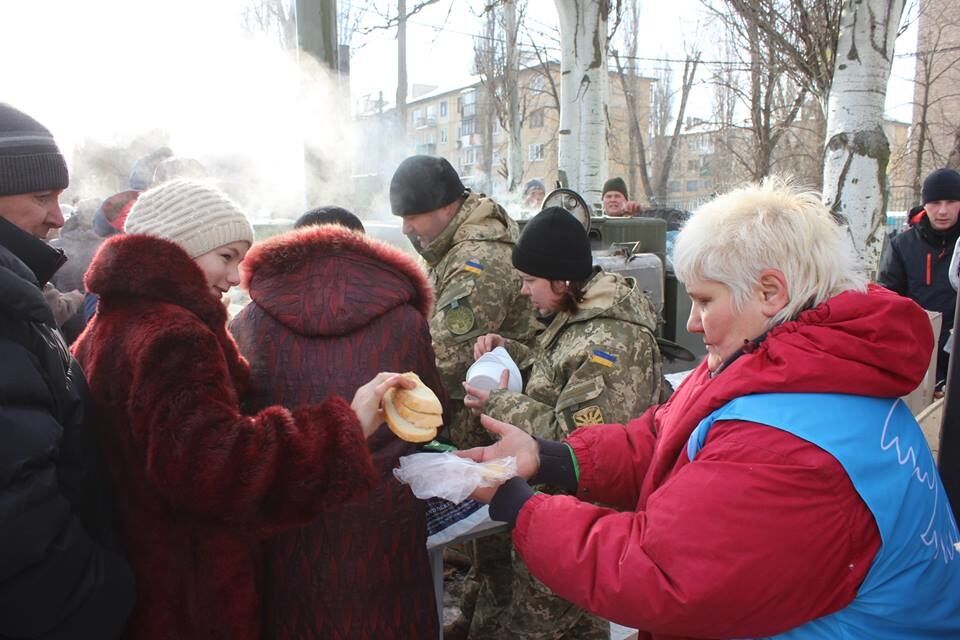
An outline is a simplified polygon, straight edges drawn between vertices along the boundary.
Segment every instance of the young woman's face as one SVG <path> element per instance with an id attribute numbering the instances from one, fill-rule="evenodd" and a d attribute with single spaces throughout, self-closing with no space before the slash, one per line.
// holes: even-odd
<path id="1" fill-rule="evenodd" d="M 521 294 L 530 298 L 532 304 L 539 313 L 543 316 L 549 316 L 557 311 L 563 296 L 555 292 L 551 284 L 551 280 L 530 275 L 518 270 L 518 273 L 521 280 Z"/>
<path id="2" fill-rule="evenodd" d="M 222 295 L 232 287 L 238 285 L 240 281 L 239 266 L 250 247 L 249 243 L 245 241 L 236 241 L 217 248 L 196 258 L 195 261 L 204 273 L 212 295 L 218 300 L 222 299 Z"/>

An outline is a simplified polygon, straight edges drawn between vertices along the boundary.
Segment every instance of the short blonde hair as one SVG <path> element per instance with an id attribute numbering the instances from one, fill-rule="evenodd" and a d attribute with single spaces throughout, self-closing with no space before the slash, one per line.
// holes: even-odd
<path id="1" fill-rule="evenodd" d="M 699 207 L 678 234 L 675 245 L 674 266 L 679 281 L 707 280 L 719 282 L 729 287 L 736 310 L 741 310 L 758 285 L 761 272 L 765 269 L 778 269 L 784 274 L 788 289 L 789 303 L 770 321 L 769 327 L 794 318 L 797 314 L 847 290 L 866 291 L 867 279 L 851 244 L 816 193 L 795 188 L 787 179 L 772 176 L 759 183 L 737 188 Z"/>

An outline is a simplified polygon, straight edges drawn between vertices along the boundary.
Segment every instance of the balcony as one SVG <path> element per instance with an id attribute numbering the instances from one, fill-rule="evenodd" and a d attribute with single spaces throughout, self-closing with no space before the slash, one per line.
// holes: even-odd
<path id="1" fill-rule="evenodd" d="M 427 116 L 425 117 L 421 117 L 415 118 L 414 123 L 415 128 L 419 129 L 431 127 L 436 127 L 437 123 L 437 120 L 435 116 Z"/>
<path id="2" fill-rule="evenodd" d="M 419 144 L 415 146 L 415 155 L 426 155 L 433 156 L 437 155 L 436 150 L 436 143 L 427 143 L 425 144 Z"/>

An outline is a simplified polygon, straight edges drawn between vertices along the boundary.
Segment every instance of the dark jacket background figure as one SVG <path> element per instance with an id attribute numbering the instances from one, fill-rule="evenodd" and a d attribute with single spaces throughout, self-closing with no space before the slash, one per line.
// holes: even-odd
<path id="1" fill-rule="evenodd" d="M 40 290 L 64 261 L 63 253 L 0 218 L 0 638 L 118 638 L 134 601 L 133 576 L 114 545 L 108 486 L 92 428 L 86 421 L 87 384 L 77 362 L 71 357 Z"/>
<path id="2" fill-rule="evenodd" d="M 925 309 L 942 313 L 941 330 L 937 350 L 937 383 L 946 379 L 949 356 L 943 349 L 953 325 L 957 293 L 949 282 L 949 266 L 957 240 L 960 235 L 960 222 L 947 230 L 940 231 L 933 229 L 925 211 L 921 210 L 909 219 L 910 227 L 893 237 L 879 270 L 877 280 L 883 286 L 912 299 Z"/>
<path id="3" fill-rule="evenodd" d="M 92 401 L 113 482 L 122 535 L 138 584 L 138 597 L 126 634 L 135 639 L 261 640 L 261 541 L 280 529 L 308 522 L 328 504 L 353 498 L 374 483 L 374 472 L 358 419 L 345 399 L 333 398 L 321 405 L 296 408 L 270 407 L 251 417 L 240 413 L 240 398 L 250 371 L 226 330 L 226 307 L 212 295 L 204 274 L 183 248 L 173 242 L 144 235 L 119 235 L 104 242 L 85 276 L 88 289 L 100 296 L 99 310 L 73 348 L 90 381 Z"/>
<path id="4" fill-rule="evenodd" d="M 411 257 L 386 244 L 335 225 L 304 228 L 254 245 L 242 265 L 244 287 L 249 289 L 252 301 L 229 326 L 252 367 L 248 405 L 251 411 L 272 403 L 316 403 L 331 394 L 350 394 L 379 371 L 414 371 L 445 401 L 427 325 L 433 296 L 424 272 Z M 424 504 L 391 475 L 399 457 L 415 452 L 417 446 L 397 439 L 385 425 L 368 442 L 380 481 L 365 498 L 330 508 L 306 527 L 281 534 L 268 542 L 266 554 L 265 637 L 290 639 L 400 639 L 437 637 L 437 619 L 427 555 Z"/>

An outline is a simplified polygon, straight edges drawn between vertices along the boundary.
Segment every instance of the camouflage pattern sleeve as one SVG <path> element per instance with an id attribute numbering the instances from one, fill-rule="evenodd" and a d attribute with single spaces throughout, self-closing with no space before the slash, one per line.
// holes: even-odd
<path id="1" fill-rule="evenodd" d="M 556 419 L 554 407 L 540 402 L 524 394 L 501 389 L 492 391 L 484 408 L 484 413 L 495 419 L 503 421 L 518 427 L 534 436 L 552 440 L 560 440 L 562 436 L 556 426 Z"/>
<path id="2" fill-rule="evenodd" d="M 430 319 L 430 329 L 441 379 L 451 398 L 451 405 L 461 404 L 465 394 L 462 386 L 467 370 L 474 362 L 473 349 L 477 337 L 487 333 L 500 333 L 506 317 L 511 313 L 515 313 L 513 301 L 519 289 L 509 261 L 509 247 L 495 243 L 478 242 L 458 244 L 444 259 L 443 264 L 434 274 L 437 302 Z M 464 410 L 453 416 L 449 425 L 451 439 L 459 448 L 491 443 L 490 438 L 477 419 Z"/>
<path id="3" fill-rule="evenodd" d="M 639 415 L 659 397 L 661 369 L 656 343 L 652 334 L 636 325 L 614 320 L 598 319 L 565 332 L 549 354 L 542 354 L 534 367 L 524 395 L 501 391 L 492 392 L 485 411 L 491 416 L 519 427 L 536 436 L 559 440 L 581 426 L 605 423 L 623 423 Z M 553 363 L 552 372 L 544 373 L 546 368 L 543 358 Z"/>
<path id="4" fill-rule="evenodd" d="M 531 358 L 533 354 L 533 350 L 527 345 L 516 340 L 509 339 L 505 339 L 504 346 L 510 356 L 521 370 L 529 367 Z"/>

